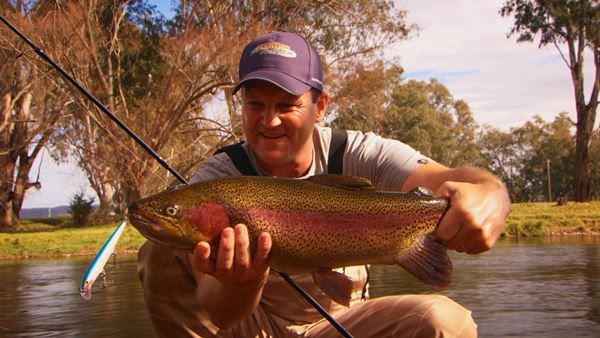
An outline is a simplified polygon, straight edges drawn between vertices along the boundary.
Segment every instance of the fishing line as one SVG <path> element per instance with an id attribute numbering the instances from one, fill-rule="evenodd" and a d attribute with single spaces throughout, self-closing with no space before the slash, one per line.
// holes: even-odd
<path id="1" fill-rule="evenodd" d="M 188 181 L 167 163 L 149 146 L 120 120 L 94 96 L 88 91 L 71 76 L 68 74 L 46 54 L 0 14 L 0 20 L 25 42 L 43 59 L 47 62 L 67 80 L 89 99 L 104 113 L 124 131 L 131 137 L 157 161 L 183 184 L 188 185 Z M 325 309 L 321 307 L 318 303 L 287 274 L 282 272 L 277 273 L 283 278 L 321 314 L 335 327 L 342 336 L 350 338 L 353 336 L 347 330 L 332 317 L 328 313 Z"/>

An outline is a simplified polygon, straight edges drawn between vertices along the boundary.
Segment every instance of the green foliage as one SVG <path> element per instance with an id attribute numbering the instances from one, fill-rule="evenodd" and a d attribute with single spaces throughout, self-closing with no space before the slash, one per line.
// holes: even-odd
<path id="1" fill-rule="evenodd" d="M 337 115 L 332 124 L 338 127 L 376 132 L 383 136 L 399 140 L 410 145 L 439 162 L 451 166 L 459 166 L 463 165 L 480 166 L 485 164 L 480 154 L 480 149 L 476 142 L 477 125 L 467 103 L 461 100 L 455 100 L 446 87 L 434 79 L 427 82 L 412 80 L 405 81 L 401 77 L 401 68 L 397 66 L 384 70 L 383 65 L 369 70 L 361 69 L 354 80 L 353 76 L 340 91 L 343 99 L 352 98 L 346 102 L 342 101 Z M 388 78 L 388 84 L 379 79 L 386 78 L 388 73 L 393 76 Z"/>
<path id="2" fill-rule="evenodd" d="M 488 126 L 481 132 L 479 137 L 483 155 L 490 170 L 503 179 L 509 190 L 513 202 L 539 201 L 549 201 L 549 195 L 548 185 L 549 181 L 553 200 L 563 196 L 569 196 L 572 189 L 574 165 L 572 160 L 575 150 L 575 145 L 572 133 L 573 126 L 566 113 L 561 113 L 550 124 L 538 116 L 519 127 L 512 128 L 506 133 Z M 548 177 L 548 166 L 550 170 L 550 181 Z"/>
<path id="3" fill-rule="evenodd" d="M 94 198 L 87 198 L 83 191 L 75 194 L 71 200 L 69 206 L 69 212 L 72 216 L 74 226 L 82 226 L 88 224 L 89 218 L 93 211 L 93 206 Z"/>
<path id="4" fill-rule="evenodd" d="M 534 1 L 530 0 L 508 0 L 504 4 L 500 12 L 502 16 L 515 16 L 515 24 L 509 34 L 518 34 L 517 41 L 531 42 L 538 34 L 540 38 L 540 47 L 547 44 L 567 42 L 574 38 L 574 34 L 581 33 L 585 40 L 591 45 L 600 43 L 598 39 L 600 35 L 600 26 L 597 22 L 600 18 L 600 7 L 597 0 L 579 0 L 575 1 L 555 0 Z"/>

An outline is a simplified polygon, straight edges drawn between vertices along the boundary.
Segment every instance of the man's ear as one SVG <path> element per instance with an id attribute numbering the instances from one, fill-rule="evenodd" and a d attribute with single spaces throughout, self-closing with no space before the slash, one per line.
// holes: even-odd
<path id="1" fill-rule="evenodd" d="M 319 123 L 320 122 L 324 119 L 329 101 L 330 98 L 328 93 L 327 92 L 323 92 L 319 97 L 316 103 L 317 109 L 317 111 L 315 117 L 315 123 Z"/>

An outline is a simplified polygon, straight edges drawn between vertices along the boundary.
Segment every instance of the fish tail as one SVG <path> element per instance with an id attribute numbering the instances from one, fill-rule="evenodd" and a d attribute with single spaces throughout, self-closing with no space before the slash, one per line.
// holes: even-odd
<path id="1" fill-rule="evenodd" d="M 416 244 L 396 257 L 395 263 L 401 266 L 421 281 L 436 288 L 444 288 L 450 285 L 452 273 L 452 263 L 447 253 L 446 247 L 439 242 L 432 239 L 430 235 L 424 235 Z"/>

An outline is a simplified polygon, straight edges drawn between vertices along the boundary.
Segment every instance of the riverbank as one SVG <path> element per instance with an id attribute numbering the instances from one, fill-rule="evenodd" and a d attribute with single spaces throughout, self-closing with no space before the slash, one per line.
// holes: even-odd
<path id="1" fill-rule="evenodd" d="M 517 203 L 513 204 L 513 210 L 506 223 L 504 235 L 509 237 L 532 236 L 575 235 L 600 235 L 600 201 L 592 201 L 594 202 L 580 203 L 569 202 L 563 205 L 557 205 L 557 203 Z"/>
<path id="2" fill-rule="evenodd" d="M 31 222 L 23 222 L 21 228 L 14 232 L 0 233 L 0 260 L 10 259 L 37 258 L 82 255 L 95 255 L 116 227 L 117 223 L 100 226 L 77 228 Z M 513 204 L 513 211 L 507 221 L 504 236 L 513 237 L 572 235 L 600 235 L 600 201 L 585 203 L 568 203 L 559 207 L 556 203 L 525 203 Z M 125 229 L 117 246 L 117 252 L 136 252 L 146 240 L 129 224 Z"/>

